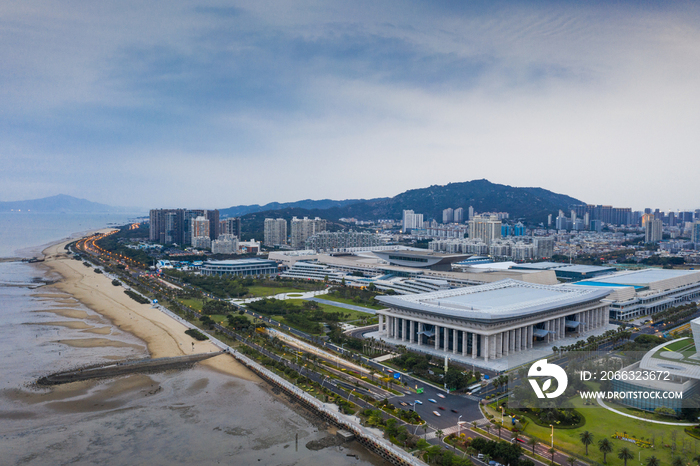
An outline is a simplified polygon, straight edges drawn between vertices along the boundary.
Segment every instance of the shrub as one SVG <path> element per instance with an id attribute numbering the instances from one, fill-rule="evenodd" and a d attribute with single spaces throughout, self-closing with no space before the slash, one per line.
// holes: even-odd
<path id="1" fill-rule="evenodd" d="M 207 339 L 209 338 L 198 330 L 194 329 L 189 329 L 185 331 L 185 335 L 186 334 L 199 341 L 209 340 Z"/>
<path id="2" fill-rule="evenodd" d="M 125 290 L 124 292 L 130 297 L 137 302 L 143 304 L 148 304 L 150 301 L 137 293 L 131 290 Z"/>
<path id="3" fill-rule="evenodd" d="M 121 284 L 121 282 L 119 280 L 115 279 L 113 279 L 111 283 L 112 283 L 113 286 L 120 286 Z"/>

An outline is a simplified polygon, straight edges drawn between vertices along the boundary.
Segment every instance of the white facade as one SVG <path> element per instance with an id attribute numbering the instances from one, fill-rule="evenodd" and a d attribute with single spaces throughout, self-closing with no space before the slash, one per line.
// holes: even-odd
<path id="1" fill-rule="evenodd" d="M 402 231 L 405 233 L 410 230 L 423 228 L 423 214 L 415 214 L 413 210 L 403 210 L 403 226 Z"/>
<path id="2" fill-rule="evenodd" d="M 382 296 L 377 299 L 389 308 L 377 311 L 379 318 L 379 337 L 397 344 L 407 343 L 431 348 L 436 352 L 479 358 L 486 362 L 531 349 L 541 343 L 550 343 L 572 336 L 579 336 L 583 332 L 608 326 L 608 304 L 601 301 L 608 291 L 587 288 L 577 289 L 568 285 L 537 285 L 511 280 L 505 280 L 491 284 L 423 294 L 399 296 Z"/>
<path id="3" fill-rule="evenodd" d="M 287 223 L 285 219 L 281 218 L 276 219 L 266 218 L 264 221 L 264 244 L 271 247 L 274 246 L 287 244 Z"/>

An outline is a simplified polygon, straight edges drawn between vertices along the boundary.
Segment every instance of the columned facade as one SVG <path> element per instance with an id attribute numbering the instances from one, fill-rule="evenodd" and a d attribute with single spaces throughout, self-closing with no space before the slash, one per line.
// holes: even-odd
<path id="1" fill-rule="evenodd" d="M 394 297 L 398 305 L 392 305 L 388 298 L 382 299 L 389 308 L 377 311 L 379 323 L 379 338 L 393 340 L 397 344 L 408 344 L 422 346 L 450 355 L 459 355 L 463 357 L 480 358 L 484 361 L 495 360 L 528 350 L 540 344 L 551 344 L 570 337 L 579 338 L 588 332 L 608 325 L 609 304 L 586 296 L 586 300 L 577 301 L 569 299 L 560 306 L 552 306 L 536 312 L 513 312 L 505 318 L 493 311 L 482 311 L 483 317 L 475 312 L 463 312 L 464 317 L 458 312 L 447 312 L 443 315 L 436 312 L 425 312 L 418 307 L 412 308 Z M 405 297 L 401 297 L 406 301 L 411 302 Z"/>

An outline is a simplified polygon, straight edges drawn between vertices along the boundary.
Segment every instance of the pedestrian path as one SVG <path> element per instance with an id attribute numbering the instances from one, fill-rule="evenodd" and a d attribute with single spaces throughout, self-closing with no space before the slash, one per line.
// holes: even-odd
<path id="1" fill-rule="evenodd" d="M 668 425 L 677 426 L 693 426 L 697 424 L 670 422 L 661 421 L 646 419 L 629 414 L 620 411 L 612 408 L 605 404 L 600 397 L 596 400 L 599 405 L 608 410 L 615 413 L 626 417 L 643 421 L 656 424 Z"/>
<path id="2" fill-rule="evenodd" d="M 460 429 L 460 426 L 457 425 L 443 429 L 441 429 L 443 434 L 443 438 L 453 433 L 457 433 L 461 430 L 462 432 L 467 426 L 463 425 Z M 432 431 L 434 432 L 427 433 L 426 436 L 427 439 L 432 439 L 437 438 L 436 433 L 438 431 Z"/>
<path id="3" fill-rule="evenodd" d="M 360 306 L 348 304 L 331 300 L 322 299 L 320 298 L 312 297 L 310 298 L 302 298 L 310 301 L 314 301 L 319 303 L 347 309 L 366 313 L 374 315 L 376 314 L 376 310 Z"/>
<path id="4" fill-rule="evenodd" d="M 309 299 L 319 295 L 327 294 L 329 291 L 328 287 L 326 289 L 314 291 L 306 292 L 299 292 L 281 293 L 271 296 L 259 297 L 243 299 L 231 299 L 230 301 L 235 304 L 244 304 L 252 302 L 259 301 L 265 299 L 276 299 L 280 300 L 293 299 Z"/>

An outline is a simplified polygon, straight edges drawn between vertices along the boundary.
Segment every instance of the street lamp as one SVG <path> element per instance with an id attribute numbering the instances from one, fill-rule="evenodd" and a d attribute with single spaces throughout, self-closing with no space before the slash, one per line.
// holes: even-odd
<path id="1" fill-rule="evenodd" d="M 551 430 L 551 436 L 550 434 L 551 440 L 551 448 L 553 448 L 553 434 L 554 432 L 553 425 L 550 424 Z"/>
<path id="2" fill-rule="evenodd" d="M 461 414 L 458 418 L 458 439 L 460 438 L 461 432 L 461 420 L 462 416 Z"/>
<path id="3" fill-rule="evenodd" d="M 352 394 L 355 390 L 356 389 L 353 389 L 348 396 L 347 402 L 348 401 L 349 403 L 349 399 Z"/>

